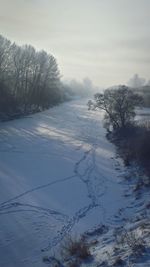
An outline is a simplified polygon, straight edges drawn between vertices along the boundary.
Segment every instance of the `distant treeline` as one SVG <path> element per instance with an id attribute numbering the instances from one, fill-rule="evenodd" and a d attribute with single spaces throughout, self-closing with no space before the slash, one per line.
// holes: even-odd
<path id="1" fill-rule="evenodd" d="M 75 97 L 78 96 L 82 97 L 91 94 L 89 93 L 98 89 L 93 86 L 90 79 L 86 78 L 81 82 L 74 80 L 63 82 L 60 79 L 60 72 L 56 60 L 54 56 L 44 51 L 36 51 L 34 47 L 30 45 L 19 46 L 15 43 L 14 43 L 0 35 L 0 120 L 7 120 L 43 110 Z"/>
<path id="2" fill-rule="evenodd" d="M 150 108 L 150 85 L 147 85 L 137 88 L 132 89 L 137 93 L 140 94 L 143 98 L 143 106 L 146 107 Z"/>

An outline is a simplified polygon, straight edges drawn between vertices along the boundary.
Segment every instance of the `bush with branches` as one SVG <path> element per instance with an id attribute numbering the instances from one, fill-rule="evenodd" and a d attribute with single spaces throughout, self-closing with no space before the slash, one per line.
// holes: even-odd
<path id="1" fill-rule="evenodd" d="M 94 95 L 94 101 L 89 100 L 88 105 L 88 109 L 100 109 L 104 111 L 105 111 L 105 120 L 108 130 L 111 125 L 113 129 L 114 130 L 127 127 L 128 125 L 132 123 L 135 116 L 135 107 L 141 105 L 142 101 L 142 97 L 137 94 L 135 94 L 132 90 L 127 87 L 123 85 L 120 86 L 114 89 L 109 89 L 105 90 L 103 94 L 102 93 L 98 93 Z"/>

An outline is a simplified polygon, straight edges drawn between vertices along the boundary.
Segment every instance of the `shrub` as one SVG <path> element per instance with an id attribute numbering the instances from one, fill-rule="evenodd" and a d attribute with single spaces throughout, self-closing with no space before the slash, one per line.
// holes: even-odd
<path id="1" fill-rule="evenodd" d="M 128 125 L 124 130 L 120 129 L 117 130 L 113 132 L 111 140 L 114 142 L 117 147 L 118 152 L 121 157 L 123 158 L 125 166 L 127 166 L 131 164 L 132 163 L 137 163 L 143 169 L 144 173 L 148 176 L 150 176 L 150 167 L 149 163 L 150 155 L 150 129 L 149 125 L 145 123 L 146 124 L 140 125 L 133 124 Z"/>
<path id="2" fill-rule="evenodd" d="M 84 260 L 85 260 L 92 256 L 91 255 L 89 248 L 89 244 L 83 239 L 81 238 L 77 240 L 70 237 L 69 236 L 62 246 L 62 256 L 66 258 L 75 257 L 79 259 Z"/>

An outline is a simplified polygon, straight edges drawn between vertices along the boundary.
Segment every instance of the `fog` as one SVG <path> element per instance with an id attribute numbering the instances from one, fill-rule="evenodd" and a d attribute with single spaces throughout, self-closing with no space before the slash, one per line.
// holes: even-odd
<path id="1" fill-rule="evenodd" d="M 125 84 L 134 73 L 138 73 L 143 77 L 149 79 L 150 58 L 149 54 L 150 44 L 150 34 L 148 25 L 150 25 L 150 15 L 149 17 L 150 4 L 149 0 L 95 0 L 79 0 L 75 1 L 67 0 L 11 0 L 0 0 L 0 12 L 1 34 L 6 37 L 20 44 L 28 43 L 39 49 L 43 49 L 55 56 L 60 67 L 60 71 L 64 80 L 71 79 L 83 80 L 85 76 L 90 78 L 95 85 L 105 87 L 117 84 Z"/>

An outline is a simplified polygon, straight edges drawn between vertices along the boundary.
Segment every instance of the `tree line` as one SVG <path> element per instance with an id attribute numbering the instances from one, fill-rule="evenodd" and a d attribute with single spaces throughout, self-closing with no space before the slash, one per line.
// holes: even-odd
<path id="1" fill-rule="evenodd" d="M 134 120 L 136 114 L 135 109 L 137 107 L 143 107 L 144 102 L 142 94 L 136 93 L 136 91 L 123 85 L 121 85 L 113 89 L 107 89 L 102 93 L 98 93 L 94 95 L 94 100 L 89 100 L 87 104 L 89 110 L 104 110 L 104 126 L 107 130 L 107 136 L 109 140 L 115 144 L 117 148 L 117 152 L 122 158 L 126 166 L 139 166 L 140 170 L 138 174 L 139 179 L 137 182 L 137 188 L 141 189 L 141 187 L 150 187 L 150 166 L 149 162 L 150 156 L 150 120 L 144 121 L 145 120 L 140 121 Z"/>
<path id="2" fill-rule="evenodd" d="M 12 116 L 26 114 L 33 112 L 39 111 L 50 107 L 64 101 L 65 97 L 64 90 L 61 90 L 60 74 L 56 60 L 53 55 L 49 54 L 43 50 L 41 51 L 36 51 L 35 48 L 30 45 L 19 46 L 15 43 L 13 43 L 9 40 L 0 35 L 0 119 L 10 118 Z"/>

